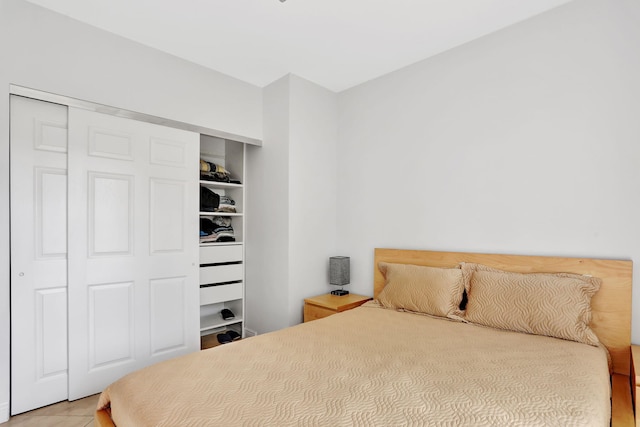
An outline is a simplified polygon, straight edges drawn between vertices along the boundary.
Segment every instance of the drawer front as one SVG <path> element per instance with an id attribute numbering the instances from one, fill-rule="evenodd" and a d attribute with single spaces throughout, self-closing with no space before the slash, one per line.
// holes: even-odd
<path id="1" fill-rule="evenodd" d="M 203 285 L 227 282 L 231 281 L 244 280 L 244 264 L 232 264 L 230 265 L 222 265 L 216 266 L 200 267 L 199 272 L 200 279 L 198 284 Z"/>
<path id="2" fill-rule="evenodd" d="M 316 305 L 304 304 L 304 322 L 306 322 L 327 317 L 336 313 L 336 311 L 324 307 L 314 306 Z"/>
<path id="3" fill-rule="evenodd" d="M 230 245 L 228 246 L 204 246 L 199 248 L 200 264 L 205 264 L 243 261 L 243 245 Z"/>
<path id="4" fill-rule="evenodd" d="M 200 288 L 200 305 L 214 304 L 226 301 L 241 299 L 243 296 L 242 283 L 235 283 L 233 284 L 223 285 Z"/>

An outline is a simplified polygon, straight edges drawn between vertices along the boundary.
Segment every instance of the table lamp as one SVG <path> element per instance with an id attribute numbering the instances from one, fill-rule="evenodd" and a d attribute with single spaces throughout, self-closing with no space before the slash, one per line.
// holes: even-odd
<path id="1" fill-rule="evenodd" d="M 349 294 L 349 291 L 344 290 L 343 286 L 350 284 L 350 257 L 340 256 L 336 256 L 334 257 L 330 257 L 329 264 L 329 270 L 330 284 L 336 286 L 340 286 L 340 289 L 338 289 L 331 291 L 331 295 L 343 296 Z"/>

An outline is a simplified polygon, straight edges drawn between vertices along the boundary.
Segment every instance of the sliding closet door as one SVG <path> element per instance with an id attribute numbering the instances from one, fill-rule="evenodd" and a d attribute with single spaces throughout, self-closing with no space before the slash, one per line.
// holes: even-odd
<path id="1" fill-rule="evenodd" d="M 198 270 L 198 134 L 88 111 L 70 108 L 69 113 L 69 330 L 69 399 L 74 400 L 100 391 L 111 382 L 132 371 L 156 362 L 199 349 Z"/>
<path id="2" fill-rule="evenodd" d="M 11 414 L 15 414 L 67 399 L 67 263 L 66 218 L 67 198 L 67 107 L 59 105 L 11 95 L 11 127 L 10 142 L 11 164 L 11 379 Z"/>

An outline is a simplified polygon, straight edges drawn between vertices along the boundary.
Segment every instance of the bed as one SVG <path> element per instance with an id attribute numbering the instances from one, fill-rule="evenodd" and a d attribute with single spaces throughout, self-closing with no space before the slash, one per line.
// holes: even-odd
<path id="1" fill-rule="evenodd" d="M 528 425 L 634 425 L 630 388 L 631 261 L 384 249 L 376 249 L 374 259 L 374 301 L 340 314 L 163 362 L 125 376 L 104 390 L 97 405 L 96 424 L 102 426 L 315 425 Z M 384 307 L 395 284 L 393 273 L 425 266 L 418 272 L 462 277 L 468 299 L 467 313 L 477 310 L 476 298 L 484 280 L 519 273 L 528 280 L 541 275 L 523 273 L 566 273 L 600 278 L 599 289 L 590 300 L 592 318 L 588 325 L 601 345 L 590 344 L 466 322 L 456 306 L 444 317 L 417 311 Z M 463 273 L 453 271 L 462 264 Z"/>

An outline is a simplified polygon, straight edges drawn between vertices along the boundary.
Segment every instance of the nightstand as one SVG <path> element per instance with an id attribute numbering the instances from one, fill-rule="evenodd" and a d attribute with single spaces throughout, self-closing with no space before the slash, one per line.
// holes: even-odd
<path id="1" fill-rule="evenodd" d="M 304 310 L 304 322 L 308 322 L 314 320 L 322 318 L 357 307 L 372 299 L 371 297 L 354 294 L 350 294 L 343 296 L 339 296 L 328 294 L 321 295 L 305 299 Z"/>

